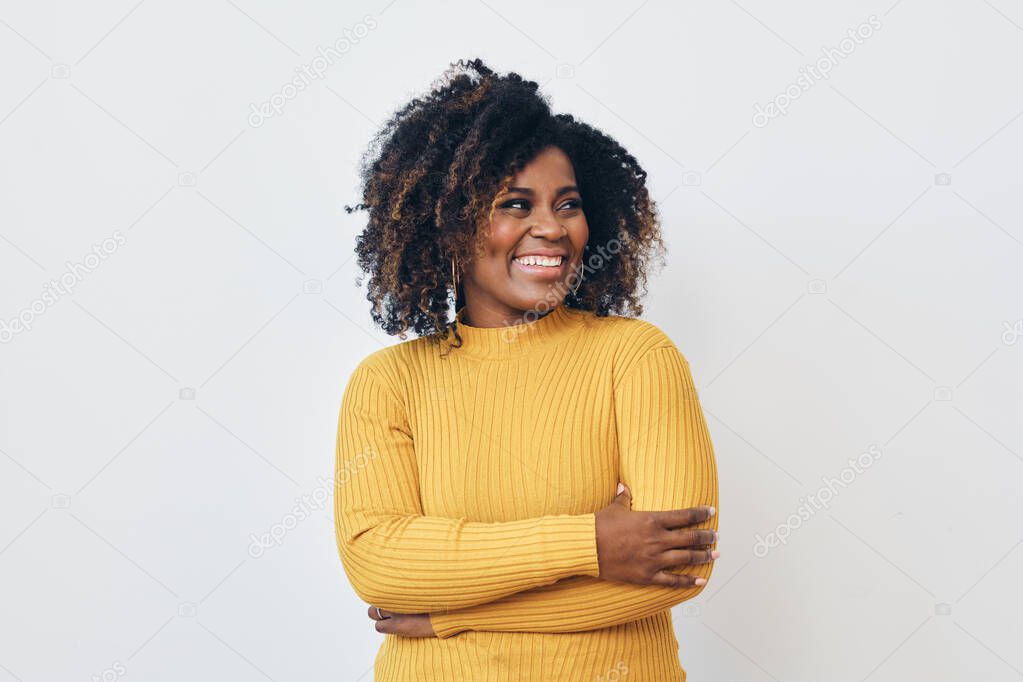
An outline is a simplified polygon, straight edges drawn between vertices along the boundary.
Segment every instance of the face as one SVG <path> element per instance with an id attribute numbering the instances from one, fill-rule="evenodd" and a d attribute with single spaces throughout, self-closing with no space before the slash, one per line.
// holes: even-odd
<path id="1" fill-rule="evenodd" d="M 526 312 L 542 313 L 561 303 L 572 285 L 577 283 L 577 275 L 589 235 L 589 231 L 571 162 L 565 152 L 556 147 L 547 147 L 515 175 L 508 190 L 495 198 L 495 207 L 481 253 L 461 273 L 467 312 L 465 322 L 477 327 L 500 326 L 521 321 Z"/>

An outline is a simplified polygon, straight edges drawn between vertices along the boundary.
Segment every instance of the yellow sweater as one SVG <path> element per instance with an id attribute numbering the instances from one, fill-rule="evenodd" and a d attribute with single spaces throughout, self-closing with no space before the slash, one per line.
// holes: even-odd
<path id="1" fill-rule="evenodd" d="M 703 587 L 673 588 L 616 583 L 599 578 L 594 514 L 613 500 L 619 480 L 631 488 L 634 510 L 663 510 L 718 504 L 717 470 L 711 441 L 686 358 L 657 326 L 643 320 L 618 316 L 602 317 L 561 305 L 539 319 L 503 329 L 457 325 L 464 345 L 441 358 L 442 347 L 422 337 L 376 351 L 360 362 L 348 381 L 339 411 L 335 506 L 336 536 L 341 561 L 356 593 L 368 603 L 399 613 L 430 613 L 437 638 L 386 636 L 375 660 L 375 682 L 571 682 L 652 682 L 685 681 L 669 608 L 699 594 Z M 709 579 L 712 563 L 678 570 Z M 695 528 L 717 528 L 720 513 Z"/>

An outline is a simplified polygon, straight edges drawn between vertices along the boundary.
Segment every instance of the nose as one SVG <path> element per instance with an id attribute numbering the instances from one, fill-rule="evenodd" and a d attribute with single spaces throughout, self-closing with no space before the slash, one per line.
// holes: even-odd
<path id="1" fill-rule="evenodd" d="M 563 234 L 567 234 L 567 230 L 562 225 L 555 212 L 549 208 L 537 210 L 535 214 L 535 221 L 530 229 L 531 234 L 538 237 L 543 237 L 556 242 Z"/>

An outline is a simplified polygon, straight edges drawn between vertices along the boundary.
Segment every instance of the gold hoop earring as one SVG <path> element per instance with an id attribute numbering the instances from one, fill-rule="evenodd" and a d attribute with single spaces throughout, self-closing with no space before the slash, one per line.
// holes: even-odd
<path id="1" fill-rule="evenodd" d="M 581 265 L 578 271 L 579 275 L 577 283 L 575 287 L 571 289 L 573 296 L 577 295 L 577 293 L 585 277 L 584 269 Z"/>
<path id="2" fill-rule="evenodd" d="M 457 304 L 458 291 L 459 279 L 457 272 L 456 263 L 456 258 L 452 258 L 452 271 L 453 293 L 454 298 Z"/>

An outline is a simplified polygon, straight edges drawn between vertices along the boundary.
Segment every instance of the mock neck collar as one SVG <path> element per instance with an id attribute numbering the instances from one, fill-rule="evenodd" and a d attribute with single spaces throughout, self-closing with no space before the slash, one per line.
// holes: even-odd
<path id="1" fill-rule="evenodd" d="M 456 314 L 456 327 L 462 342 L 461 347 L 455 348 L 450 352 L 486 359 L 503 359 L 517 356 L 551 346 L 573 336 L 583 327 L 587 313 L 580 310 L 570 309 L 562 302 L 541 317 L 536 317 L 541 313 L 534 311 L 527 312 L 521 323 L 499 327 L 478 327 L 465 324 L 463 320 L 466 309 L 464 305 Z M 448 338 L 454 342 L 453 334 L 449 332 Z"/>

